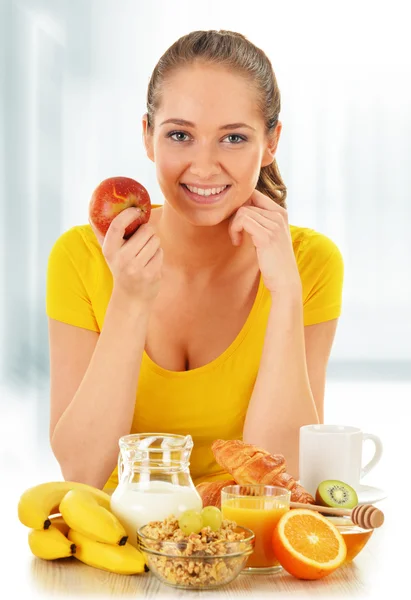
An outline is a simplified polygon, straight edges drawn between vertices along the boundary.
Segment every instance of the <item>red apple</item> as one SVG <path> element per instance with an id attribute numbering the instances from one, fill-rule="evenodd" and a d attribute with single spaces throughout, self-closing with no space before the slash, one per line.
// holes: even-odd
<path id="1" fill-rule="evenodd" d="M 118 176 L 109 178 L 102 181 L 94 191 L 89 204 L 89 219 L 94 226 L 104 237 L 112 220 L 123 210 L 130 207 L 135 207 L 139 208 L 141 212 L 131 224 L 126 227 L 124 235 L 124 239 L 128 239 L 137 230 L 140 225 L 149 221 L 151 210 L 151 206 L 150 197 L 146 189 L 139 183 L 131 178 Z"/>

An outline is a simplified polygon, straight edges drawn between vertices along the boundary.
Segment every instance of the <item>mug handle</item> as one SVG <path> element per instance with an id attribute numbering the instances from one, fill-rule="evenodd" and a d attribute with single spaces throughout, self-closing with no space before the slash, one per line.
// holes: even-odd
<path id="1" fill-rule="evenodd" d="M 380 460 L 383 452 L 383 445 L 381 439 L 377 436 L 373 434 L 367 433 L 363 433 L 363 444 L 366 439 L 370 439 L 373 442 L 375 447 L 375 451 L 373 456 L 371 460 L 361 469 L 361 473 L 360 477 L 361 479 L 372 470 L 375 466 Z"/>

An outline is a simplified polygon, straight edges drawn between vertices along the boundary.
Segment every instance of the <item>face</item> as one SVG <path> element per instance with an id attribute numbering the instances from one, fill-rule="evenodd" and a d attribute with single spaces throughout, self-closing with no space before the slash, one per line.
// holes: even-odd
<path id="1" fill-rule="evenodd" d="M 168 78 L 162 91 L 161 105 L 155 114 L 154 131 L 147 131 L 146 115 L 143 119 L 143 129 L 147 155 L 156 165 L 157 179 L 166 200 L 179 214 L 194 225 L 215 225 L 228 218 L 249 199 L 258 182 L 260 169 L 273 161 L 281 129 L 280 122 L 270 139 L 266 136 L 263 118 L 256 105 L 255 91 L 243 78 L 224 69 L 212 66 L 197 65 L 179 70 Z M 224 187 L 222 192 L 205 196 L 186 186 L 217 191 Z"/>

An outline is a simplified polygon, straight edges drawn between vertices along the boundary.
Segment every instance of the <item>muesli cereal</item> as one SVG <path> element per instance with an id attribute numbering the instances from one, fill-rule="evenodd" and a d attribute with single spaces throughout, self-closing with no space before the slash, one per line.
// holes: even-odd
<path id="1" fill-rule="evenodd" d="M 222 584 L 232 579 L 234 574 L 238 572 L 245 560 L 243 556 L 237 556 L 249 548 L 247 543 L 240 542 L 248 536 L 244 531 L 236 532 L 236 522 L 229 520 L 223 520 L 220 529 L 213 532 L 210 527 L 204 527 L 198 534 L 192 533 L 185 535 L 179 527 L 178 519 L 173 514 L 162 521 L 154 521 L 145 526 L 144 533 L 145 539 L 141 540 L 143 553 L 145 548 L 163 555 L 149 553 L 149 562 L 158 573 L 166 582 L 183 587 L 208 587 Z"/>

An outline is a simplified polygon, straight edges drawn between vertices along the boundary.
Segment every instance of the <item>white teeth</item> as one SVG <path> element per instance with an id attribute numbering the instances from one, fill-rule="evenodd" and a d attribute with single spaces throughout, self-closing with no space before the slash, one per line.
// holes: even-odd
<path id="1" fill-rule="evenodd" d="M 199 195 L 204 196 L 216 195 L 222 192 L 227 186 L 217 187 L 219 188 L 203 189 L 194 187 L 186 185 L 186 186 L 190 191 Z"/>

